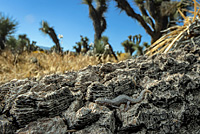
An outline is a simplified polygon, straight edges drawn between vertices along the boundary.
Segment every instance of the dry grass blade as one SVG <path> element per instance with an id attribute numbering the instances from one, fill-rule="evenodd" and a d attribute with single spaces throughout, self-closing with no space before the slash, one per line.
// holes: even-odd
<path id="1" fill-rule="evenodd" d="M 187 9 L 183 9 L 181 10 L 189 13 L 194 14 L 194 11 L 192 11 Z"/>
<path id="2" fill-rule="evenodd" d="M 172 26 L 174 27 L 170 27 L 166 29 L 161 31 L 163 33 L 176 29 L 180 27 L 181 26 Z"/>
<path id="3" fill-rule="evenodd" d="M 167 40 L 163 41 L 157 45 L 156 43 L 156 46 L 149 50 L 146 54 L 151 54 L 158 50 L 158 48 L 163 46 L 163 45 L 167 43 Z"/>
<path id="4" fill-rule="evenodd" d="M 149 50 L 156 46 L 156 45 L 160 43 L 164 40 L 166 39 L 167 35 L 163 35 L 161 38 L 156 41 L 148 48 L 147 49 Z"/>
<path id="5" fill-rule="evenodd" d="M 187 10 L 185 9 L 181 11 L 182 10 L 178 9 L 179 14 L 183 17 L 184 21 L 184 25 L 182 26 L 174 26 L 160 32 L 164 33 L 167 32 L 163 36 L 152 44 L 146 51 L 145 55 L 153 55 L 159 53 L 166 53 L 174 46 L 175 42 L 176 42 L 188 37 L 184 37 L 184 36 L 188 36 L 189 38 L 190 33 L 189 31 L 190 27 L 200 16 L 199 11 L 200 13 L 200 8 L 199 10 L 200 4 L 194 0 L 193 0 L 194 4 L 194 11 Z M 186 11 L 193 14 L 193 17 L 189 16 L 186 17 L 183 13 L 182 11 Z"/>
<path id="6" fill-rule="evenodd" d="M 200 11 L 200 9 L 198 9 L 197 14 L 198 15 Z"/>
<path id="7" fill-rule="evenodd" d="M 197 6 L 196 2 L 197 4 L 196 0 L 194 0 L 194 16 L 192 22 L 194 22 L 196 18 L 197 12 Z"/>
<path id="8" fill-rule="evenodd" d="M 155 54 L 159 52 L 164 52 L 164 49 L 162 47 L 166 48 L 165 49 L 169 46 L 171 45 L 167 43 L 169 43 L 173 42 L 174 38 L 176 38 L 178 33 L 182 32 L 184 28 L 185 29 L 187 28 L 184 26 L 180 27 L 180 26 L 176 28 L 177 29 L 173 31 L 169 33 L 168 33 L 165 35 L 164 35 L 158 40 L 153 44 L 151 45 L 149 51 L 145 54 L 147 55 L 151 54 Z M 160 47 L 162 51 L 158 50 Z"/>
<path id="9" fill-rule="evenodd" d="M 160 53 L 162 53 L 168 46 L 169 45 L 165 45 L 164 47 L 159 50 L 160 51 L 155 52 L 155 54 Z"/>
<path id="10" fill-rule="evenodd" d="M 188 30 L 189 27 L 184 30 L 179 34 L 178 35 L 169 45 L 164 52 L 165 53 L 169 51 L 169 49 L 171 49 L 175 42 L 176 41 L 177 41 L 186 30 Z"/>
<path id="11" fill-rule="evenodd" d="M 178 11 L 185 21 L 186 20 L 187 20 L 186 16 L 179 10 L 181 9 L 178 9 Z"/>

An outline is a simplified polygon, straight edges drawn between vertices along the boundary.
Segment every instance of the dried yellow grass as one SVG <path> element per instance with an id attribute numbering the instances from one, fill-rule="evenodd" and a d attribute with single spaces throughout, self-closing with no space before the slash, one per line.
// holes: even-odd
<path id="1" fill-rule="evenodd" d="M 75 56 L 74 54 L 68 54 L 63 56 L 63 57 L 55 53 L 45 54 L 47 53 L 41 52 L 35 52 L 29 53 L 25 52 L 19 55 L 14 55 L 9 51 L 5 51 L 0 54 L 0 84 L 7 82 L 13 79 L 20 79 L 36 77 L 39 78 L 43 76 L 48 74 L 63 73 L 67 71 L 75 71 L 83 68 L 88 66 L 89 65 L 96 65 L 100 63 L 98 57 L 91 56 L 87 56 L 79 55 Z M 104 62 L 102 63 L 111 62 L 118 62 L 114 60 L 115 59 L 111 57 L 104 60 L 100 60 Z M 128 56 L 120 56 L 122 57 L 118 57 L 119 61 L 120 61 L 124 60 L 128 58 Z M 33 57 L 37 58 L 37 63 L 30 62 Z"/>
<path id="2" fill-rule="evenodd" d="M 0 83 L 2 83 L 13 79 L 17 79 L 28 78 L 36 76 L 37 77 L 53 73 L 64 73 L 65 71 L 72 70 L 78 70 L 85 67 L 89 65 L 95 65 L 99 63 L 97 59 L 94 57 L 84 56 L 80 55 L 76 56 L 72 55 L 64 55 L 63 57 L 59 55 L 54 53 L 50 54 L 42 53 L 33 53 L 27 54 L 29 53 L 25 52 L 17 57 L 15 56 L 10 52 L 6 51 L 1 54 L 0 59 Z M 36 63 L 32 63 L 30 59 L 34 57 L 37 58 L 38 62 Z"/>
<path id="3" fill-rule="evenodd" d="M 186 10 L 185 9 L 183 10 L 193 14 L 193 17 L 190 16 L 186 17 L 179 8 L 178 11 L 183 18 L 184 20 L 184 25 L 182 26 L 174 26 L 167 29 L 162 32 L 171 31 L 169 32 L 161 37 L 161 38 L 154 42 L 147 50 L 145 54 L 146 55 L 150 55 L 150 56 L 154 55 L 158 53 L 167 53 L 174 45 L 178 40 L 184 36 L 184 33 L 189 31 L 189 27 L 195 20 L 200 18 L 200 13 L 199 15 L 200 9 L 198 9 L 200 6 L 200 4 L 194 0 L 193 0 L 194 4 L 194 11 Z"/>

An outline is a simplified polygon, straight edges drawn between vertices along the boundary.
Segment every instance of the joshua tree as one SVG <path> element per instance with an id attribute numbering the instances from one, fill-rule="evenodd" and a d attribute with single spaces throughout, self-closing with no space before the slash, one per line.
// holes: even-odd
<path id="1" fill-rule="evenodd" d="M 28 46 L 28 52 L 35 51 L 36 51 L 36 50 L 38 46 L 36 46 L 37 41 L 36 43 L 36 41 L 32 41 Z"/>
<path id="2" fill-rule="evenodd" d="M 15 32 L 16 28 L 16 27 L 18 24 L 15 20 L 11 20 L 13 19 L 5 16 L 1 13 L 0 14 L 0 49 L 5 49 L 5 45 L 7 37 Z"/>
<path id="3" fill-rule="evenodd" d="M 114 56 L 116 60 L 118 60 L 113 50 L 111 45 L 108 43 L 108 39 L 107 42 L 107 44 L 102 40 L 105 39 L 105 37 L 102 37 L 102 33 L 104 32 L 107 27 L 106 18 L 105 20 L 104 13 L 107 11 L 108 7 L 108 1 L 110 0 L 95 0 L 96 4 L 96 8 L 94 8 L 93 3 L 92 5 L 93 1 L 94 0 L 82 0 L 83 2 L 83 4 L 87 4 L 89 8 L 89 15 L 93 22 L 94 30 L 95 30 L 94 41 L 97 52 L 99 49 L 101 52 L 103 47 L 103 53 L 105 49 L 105 45 L 108 45 L 110 50 Z M 102 45 L 102 41 L 104 42 L 104 45 Z"/>
<path id="4" fill-rule="evenodd" d="M 76 42 L 77 46 L 73 46 L 73 49 L 77 50 L 76 51 L 76 53 L 80 54 L 81 50 L 81 42 Z"/>
<path id="5" fill-rule="evenodd" d="M 83 37 L 81 34 L 80 38 L 81 36 L 81 43 L 82 47 L 83 47 L 81 51 L 84 53 L 87 53 L 88 49 L 89 51 L 90 49 L 88 42 L 90 40 L 86 37 Z"/>
<path id="6" fill-rule="evenodd" d="M 108 6 L 107 2 L 109 1 L 107 0 L 95 0 L 96 4 L 96 8 L 94 8 L 93 4 L 93 0 L 82 0 L 83 5 L 84 4 L 87 4 L 89 8 L 89 16 L 93 22 L 93 24 L 95 32 L 94 38 L 95 42 L 99 40 L 100 39 L 102 34 L 105 30 L 107 25 L 106 22 L 104 15 L 104 14 L 107 10 Z"/>
<path id="7" fill-rule="evenodd" d="M 107 36 L 102 36 L 100 40 L 96 41 L 96 42 L 94 46 L 94 52 L 99 54 L 103 54 L 105 59 L 106 56 L 107 58 L 107 55 L 113 55 L 116 60 L 118 60 L 118 59 L 116 55 L 113 50 L 112 46 L 109 44 L 109 40 Z"/>
<path id="8" fill-rule="evenodd" d="M 24 51 L 25 50 L 29 51 L 27 52 L 35 51 L 40 47 L 36 46 L 36 41 L 32 41 L 30 44 L 30 39 L 28 38 L 26 34 L 21 34 L 23 35 L 18 35 L 18 38 L 16 38 L 13 36 L 9 36 L 9 37 L 6 42 L 6 47 L 12 51 L 14 53 L 18 53 L 18 54 Z"/>
<path id="9" fill-rule="evenodd" d="M 14 36 L 11 36 L 7 39 L 6 44 L 6 45 L 8 48 L 9 49 L 13 51 L 15 51 L 17 49 L 18 41 Z"/>
<path id="10" fill-rule="evenodd" d="M 134 43 L 133 47 L 134 51 L 137 51 L 136 56 L 143 55 L 143 46 L 140 46 L 141 41 L 141 37 L 142 37 L 140 34 L 138 35 L 133 36 L 133 43 Z"/>
<path id="11" fill-rule="evenodd" d="M 50 27 L 47 21 L 42 21 L 42 28 L 38 29 L 41 30 L 44 34 L 48 34 L 55 44 L 56 48 L 56 52 L 58 53 L 62 53 L 62 49 L 60 45 L 59 41 L 54 29 L 52 28 L 54 27 Z"/>
<path id="12" fill-rule="evenodd" d="M 80 42 L 76 42 L 77 46 L 73 46 L 73 50 L 74 49 L 77 51 L 75 52 L 79 54 L 80 52 L 85 53 L 87 53 L 88 50 L 90 50 L 90 47 L 88 43 L 89 39 L 86 37 L 84 37 L 81 35 L 80 34 L 81 40 Z"/>
<path id="13" fill-rule="evenodd" d="M 30 45 L 30 41 L 26 34 L 21 34 L 23 35 L 18 35 L 18 48 L 20 48 L 23 52 L 24 49 L 29 47 Z"/>
<path id="14" fill-rule="evenodd" d="M 160 38 L 162 34 L 161 31 L 165 29 L 172 24 L 170 22 L 175 20 L 177 17 L 176 15 L 178 7 L 180 7 L 187 8 L 191 6 L 190 4 L 188 5 L 187 6 L 189 0 L 181 0 L 181 2 L 174 1 L 170 0 L 134 0 L 135 3 L 138 7 L 141 13 L 141 14 L 136 13 L 134 9 L 131 7 L 130 3 L 126 0 L 115 0 L 117 4 L 117 7 L 126 12 L 126 14 L 132 18 L 137 20 L 145 30 L 151 37 L 151 43 L 155 42 L 158 38 Z"/>
<path id="15" fill-rule="evenodd" d="M 132 40 L 132 36 L 130 35 L 128 36 L 129 40 L 125 40 L 125 41 L 121 43 L 124 48 L 125 52 L 130 54 L 131 56 L 134 51 L 135 51 L 133 47 L 134 44 Z"/>
<path id="16" fill-rule="evenodd" d="M 121 43 L 125 50 L 125 52 L 130 54 L 131 56 L 133 52 L 137 51 L 136 54 L 136 56 L 143 55 L 143 48 L 145 48 L 149 47 L 148 43 L 144 42 L 142 46 L 140 46 L 141 41 L 141 37 L 143 37 L 139 34 L 140 35 L 130 36 L 132 35 L 128 36 L 129 40 L 125 40 L 125 41 Z"/>

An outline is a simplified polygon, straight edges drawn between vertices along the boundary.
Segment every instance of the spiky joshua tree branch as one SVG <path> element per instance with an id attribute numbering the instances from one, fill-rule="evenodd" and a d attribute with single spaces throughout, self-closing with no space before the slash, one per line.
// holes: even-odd
<path id="1" fill-rule="evenodd" d="M 59 40 L 56 34 L 54 29 L 52 28 L 54 27 L 50 27 L 47 21 L 42 21 L 42 27 L 38 30 L 41 30 L 44 34 L 48 34 L 55 44 L 56 46 L 56 52 L 58 53 L 62 53 L 62 49 L 60 45 Z"/>

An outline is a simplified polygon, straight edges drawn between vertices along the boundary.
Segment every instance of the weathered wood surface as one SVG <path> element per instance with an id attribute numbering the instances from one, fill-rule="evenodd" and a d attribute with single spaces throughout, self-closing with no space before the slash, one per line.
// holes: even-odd
<path id="1" fill-rule="evenodd" d="M 134 133 L 140 134 L 148 132 L 153 134 L 164 133 L 200 133 L 200 46 L 192 44 L 179 45 L 180 48 L 167 54 L 161 54 L 150 57 L 141 56 L 136 59 L 128 60 L 115 64 L 110 63 L 91 66 L 76 72 L 68 72 L 59 75 L 55 74 L 46 76 L 40 79 L 34 79 L 14 80 L 0 86 L 0 133 L 28 133 L 32 134 L 39 133 L 56 133 L 60 134 L 65 133 L 84 134 L 88 133 L 92 134 L 101 133 L 109 134 Z M 147 95 L 143 102 L 131 106 L 127 112 L 123 112 L 123 106 L 118 109 L 110 108 L 103 106 L 99 106 L 93 102 L 98 98 L 113 98 L 119 95 L 124 94 L 129 96 L 136 97 L 143 89 L 147 89 L 153 92 L 151 96 Z M 199 37 L 195 37 L 194 40 L 199 40 Z"/>

